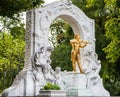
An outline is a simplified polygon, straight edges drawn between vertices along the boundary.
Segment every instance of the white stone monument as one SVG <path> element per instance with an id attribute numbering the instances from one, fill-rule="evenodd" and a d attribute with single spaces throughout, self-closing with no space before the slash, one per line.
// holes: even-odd
<path id="1" fill-rule="evenodd" d="M 27 12 L 26 33 L 26 43 L 25 62 L 24 67 L 22 71 L 17 75 L 11 87 L 3 91 L 2 95 L 6 97 L 7 96 L 35 96 L 39 94 L 39 91 L 42 86 L 47 82 L 53 82 L 53 84 L 56 80 L 55 76 L 54 78 L 54 73 L 55 73 L 52 69 L 50 65 L 51 62 L 50 57 L 51 52 L 53 49 L 52 47 L 48 46 L 48 38 L 50 26 L 53 21 L 57 18 L 61 18 L 69 23 L 75 33 L 78 33 L 82 39 L 90 42 L 92 44 L 89 44 L 79 52 L 81 52 L 81 62 L 83 65 L 83 67 L 85 74 L 81 74 L 83 75 L 77 73 L 77 77 L 74 73 L 66 75 L 68 73 L 61 73 L 64 74 L 70 79 L 72 78 L 71 82 L 68 83 L 73 83 L 74 81 L 72 80 L 76 80 L 74 86 L 71 87 L 76 87 L 78 90 L 78 96 L 81 95 L 80 92 L 80 88 L 82 89 L 84 88 L 88 90 L 91 96 L 109 96 L 109 92 L 106 91 L 103 86 L 102 79 L 99 75 L 99 72 L 101 68 L 101 64 L 97 57 L 97 55 L 95 52 L 95 27 L 94 20 L 89 18 L 84 14 L 82 10 L 81 10 L 77 7 L 67 0 L 66 1 L 62 0 L 63 1 L 57 1 L 39 8 L 37 8 Z M 82 90 L 84 93 L 84 97 L 86 92 Z M 62 80 L 65 81 L 66 83 L 66 80 Z M 85 84 L 80 84 L 83 83 Z"/>

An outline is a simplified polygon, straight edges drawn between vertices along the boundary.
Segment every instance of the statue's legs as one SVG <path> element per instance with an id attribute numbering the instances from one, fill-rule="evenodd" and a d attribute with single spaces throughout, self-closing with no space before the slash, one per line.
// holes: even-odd
<path id="1" fill-rule="evenodd" d="M 73 71 L 76 72 L 76 61 L 74 59 L 72 62 Z"/>
<path id="2" fill-rule="evenodd" d="M 72 64 L 73 70 L 75 73 L 76 71 L 76 64 L 75 60 Z"/>
<path id="3" fill-rule="evenodd" d="M 82 69 L 82 66 L 80 62 L 80 54 L 77 54 L 77 61 L 79 69 L 81 73 L 84 73 Z"/>
<path id="4" fill-rule="evenodd" d="M 76 60 L 77 62 L 76 58 L 76 54 L 77 56 L 76 52 L 73 52 L 72 50 L 71 55 L 72 67 L 74 72 L 76 72 Z"/>

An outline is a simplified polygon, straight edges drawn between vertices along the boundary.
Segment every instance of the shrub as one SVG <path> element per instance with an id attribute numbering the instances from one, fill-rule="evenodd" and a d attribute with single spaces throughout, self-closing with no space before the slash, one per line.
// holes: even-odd
<path id="1" fill-rule="evenodd" d="M 60 90 L 60 87 L 56 84 L 48 83 L 40 90 Z"/>

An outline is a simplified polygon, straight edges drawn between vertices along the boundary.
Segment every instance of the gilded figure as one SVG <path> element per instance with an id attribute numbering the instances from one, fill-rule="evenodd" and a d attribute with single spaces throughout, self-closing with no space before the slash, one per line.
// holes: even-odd
<path id="1" fill-rule="evenodd" d="M 82 69 L 82 67 L 80 57 L 80 48 L 84 48 L 88 43 L 89 42 L 81 40 L 80 36 L 77 34 L 75 34 L 74 37 L 74 39 L 70 40 L 70 44 L 72 45 L 71 55 L 71 59 L 72 63 L 73 71 L 76 72 L 76 62 L 79 68 L 80 72 L 80 73 L 84 73 Z"/>

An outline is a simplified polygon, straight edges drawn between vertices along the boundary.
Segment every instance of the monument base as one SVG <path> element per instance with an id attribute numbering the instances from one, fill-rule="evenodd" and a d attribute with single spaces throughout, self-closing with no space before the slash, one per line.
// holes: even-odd
<path id="1" fill-rule="evenodd" d="M 86 88 L 87 79 L 85 74 L 76 73 L 72 72 L 66 72 L 68 73 L 64 73 L 64 74 L 63 78 L 62 78 L 65 84 L 65 88 L 67 95 L 67 97 L 72 97 L 87 96 L 92 96 L 92 94 L 91 94 L 89 89 Z"/>

